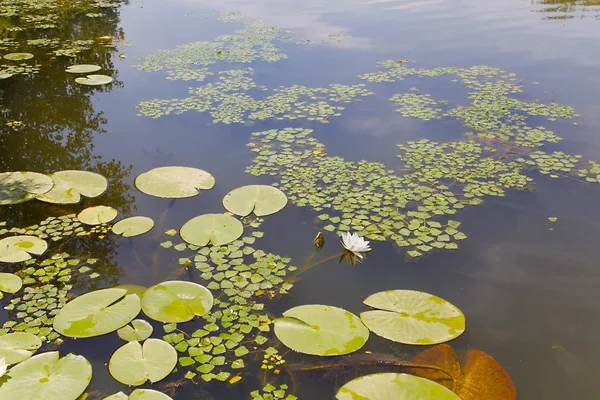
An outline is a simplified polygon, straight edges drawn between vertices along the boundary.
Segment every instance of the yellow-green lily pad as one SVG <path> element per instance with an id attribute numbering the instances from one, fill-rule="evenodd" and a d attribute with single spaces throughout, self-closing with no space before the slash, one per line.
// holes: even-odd
<path id="1" fill-rule="evenodd" d="M 169 166 L 156 168 L 141 174 L 135 180 L 135 186 L 141 191 L 146 194 L 162 198 L 183 198 L 196 196 L 203 190 L 211 189 L 215 184 L 215 179 L 211 174 L 201 169 L 181 166 Z"/>
<path id="2" fill-rule="evenodd" d="M 132 237 L 141 235 L 151 230 L 154 226 L 154 222 L 152 218 L 141 216 L 136 216 L 134 217 L 130 217 L 119 221 L 113 225 L 112 230 L 115 234 L 119 234 L 125 237 Z"/>
<path id="3" fill-rule="evenodd" d="M 79 202 L 82 195 L 86 197 L 93 198 L 99 196 L 105 192 L 108 186 L 108 181 L 102 175 L 87 171 L 73 170 L 59 171 L 49 175 L 54 182 L 54 187 L 49 191 L 43 194 L 34 196 L 38 199 L 45 202 L 57 204 L 74 204 Z"/>
<path id="4" fill-rule="evenodd" d="M 127 325 L 117 330 L 117 333 L 120 338 L 127 341 L 142 341 L 150 337 L 153 331 L 152 325 L 146 321 L 141 319 L 136 319 L 131 322 L 131 325 Z"/>
<path id="5" fill-rule="evenodd" d="M 78 220 L 83 223 L 87 225 L 98 225 L 110 222 L 117 216 L 118 212 L 114 208 L 106 206 L 95 206 L 93 207 L 89 207 L 81 211 L 77 216 Z"/>
<path id="6" fill-rule="evenodd" d="M 0 240 L 0 262 L 13 263 L 25 261 L 31 259 L 31 254 L 40 255 L 46 251 L 48 246 L 46 241 L 35 236 L 25 235 L 17 236 L 7 237 Z"/>
<path id="7" fill-rule="evenodd" d="M 233 190 L 226 195 L 223 200 L 223 204 L 226 209 L 235 215 L 246 216 L 252 213 L 258 216 L 263 216 L 273 214 L 279 211 L 285 207 L 287 203 L 287 197 L 282 191 L 274 187 L 266 185 L 247 185 Z"/>
<path id="8" fill-rule="evenodd" d="M 0 359 L 4 358 L 7 365 L 16 364 L 30 358 L 34 354 L 36 350 L 40 348 L 42 344 L 41 340 L 36 336 L 32 334 L 23 332 L 14 332 L 9 334 L 0 335 Z"/>
<path id="9" fill-rule="evenodd" d="M 176 351 L 171 345 L 164 341 L 157 339 L 148 339 L 142 345 L 136 341 L 129 342 L 115 351 L 111 357 L 108 364 L 109 372 L 115 379 L 123 384 L 137 386 L 144 384 L 148 380 L 153 383 L 160 381 L 170 374 L 176 366 L 178 356 Z"/>
<path id="10" fill-rule="evenodd" d="M 40 173 L 24 171 L 18 171 L 14 172 L 8 172 L 0 173 L 0 205 L 5 205 L 21 203 L 30 200 L 36 196 L 46 193 L 53 188 L 54 182 L 50 176 Z"/>
<path id="11" fill-rule="evenodd" d="M 14 274 L 8 273 L 0 273 L 0 299 L 4 298 L 2 292 L 7 293 L 16 293 L 21 289 L 22 285 L 22 279 L 18 276 Z"/>
<path id="12" fill-rule="evenodd" d="M 210 243 L 214 246 L 219 246 L 230 243 L 238 239 L 243 233 L 244 228 L 241 222 L 235 218 L 231 216 L 223 214 L 206 214 L 193 218 L 185 223 L 180 230 L 180 235 L 183 240 L 190 244 L 198 246 L 204 246 Z"/>
<path id="13" fill-rule="evenodd" d="M 208 313 L 213 305 L 213 295 L 206 287 L 192 282 L 182 281 L 167 281 L 148 288 L 144 293 L 141 304 L 143 310 L 146 315 L 155 320 L 168 323 L 173 322 L 179 323 L 189 321 L 196 316 L 202 316 Z"/>

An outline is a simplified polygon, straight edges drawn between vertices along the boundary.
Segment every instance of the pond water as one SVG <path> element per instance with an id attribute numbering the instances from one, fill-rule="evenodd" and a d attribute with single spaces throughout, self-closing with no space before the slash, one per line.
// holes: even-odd
<path id="1" fill-rule="evenodd" d="M 124 238 L 110 232 L 59 236 L 35 263 L 64 252 L 88 265 L 95 276 L 74 270 L 66 298 L 127 283 L 149 287 L 174 278 L 209 285 L 218 269 L 207 274 L 206 254 L 180 244 L 181 238 L 164 233 L 201 214 L 224 212 L 222 198 L 242 185 L 276 185 L 289 197 L 286 208 L 259 221 L 246 219 L 245 265 L 256 262 L 253 250 L 278 255 L 287 290 L 279 283 L 258 288 L 247 301 L 266 305 L 258 314 L 276 318 L 292 307 L 313 303 L 341 307 L 357 315 L 369 309 L 362 301 L 372 293 L 395 289 L 421 290 L 449 301 L 465 314 L 467 330 L 449 343 L 458 354 L 476 348 L 494 357 L 511 376 L 520 400 L 597 399 L 600 326 L 599 172 L 590 161 L 600 161 L 600 1 L 450 0 L 247 1 L 147 0 L 115 3 L 91 0 L 73 2 L 14 0 L 0 4 L 0 53 L 29 52 L 33 59 L 1 62 L 0 73 L 15 74 L 0 81 L 0 171 L 53 172 L 72 169 L 98 172 L 110 181 L 106 193 L 74 204 L 49 204 L 35 200 L 1 207 L 2 238 L 51 217 L 69 215 L 98 204 L 116 208 L 122 217 L 141 215 L 153 218 L 156 226 L 142 237 Z M 248 399 L 266 384 L 288 384 L 287 393 L 302 399 L 332 399 L 344 383 L 370 372 L 407 372 L 397 367 L 364 365 L 349 360 L 349 367 L 287 373 L 285 368 L 262 369 L 265 348 L 276 348 L 289 365 L 320 365 L 330 359 L 293 353 L 278 341 L 263 318 L 264 333 L 251 326 L 245 342 L 251 353 L 243 357 L 225 352 L 225 365 L 214 364 L 214 370 L 196 370 L 202 364 L 184 365 L 160 382 L 141 386 L 163 391 L 175 399 Z M 131 389 L 112 378 L 106 365 L 113 352 L 124 343 L 114 332 L 100 337 L 45 342 L 41 349 L 84 355 L 94 368 L 87 398 L 96 399 Z M 211 172 L 217 185 L 192 198 L 168 199 L 145 195 L 133 185 L 137 175 L 161 166 L 189 166 Z M 339 233 L 359 228 L 373 247 L 362 264 L 339 263 Z M 372 333 L 361 353 L 391 354 L 408 361 L 425 347 L 395 343 Z M 95 64 L 114 81 L 98 86 L 81 85 L 64 68 L 76 64 Z M 412 217 L 451 231 L 450 237 L 418 241 L 418 237 L 399 234 Z M 205 324 L 201 317 L 179 325 L 168 340 L 181 344 L 177 331 L 190 335 Z M 4 335 L 27 315 L 10 309 L 0 311 Z M 21 273 L 30 265 L 0 263 L 0 272 Z M 0 299 L 3 307 L 22 300 L 22 291 Z M 167 337 L 162 323 L 153 321 L 153 338 Z M 312 241 L 320 231 L 326 244 L 318 251 Z M 40 71 L 15 71 L 21 62 Z M 214 296 L 227 302 L 228 294 L 214 288 Z M 237 358 L 243 359 L 244 368 L 230 368 Z M 39 276 L 24 287 L 42 286 Z M 265 344 L 253 342 L 257 334 L 269 340 Z"/>

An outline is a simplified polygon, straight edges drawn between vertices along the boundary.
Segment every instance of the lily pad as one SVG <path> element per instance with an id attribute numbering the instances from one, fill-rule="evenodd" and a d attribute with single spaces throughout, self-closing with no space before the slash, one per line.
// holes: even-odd
<path id="1" fill-rule="evenodd" d="M 215 184 L 215 179 L 211 174 L 203 170 L 195 168 L 179 166 L 168 166 L 156 168 L 141 174 L 135 180 L 135 186 L 141 191 L 146 194 L 162 198 L 182 198 L 197 196 L 201 190 L 207 190 L 212 188 Z"/>
<path id="2" fill-rule="evenodd" d="M 160 284 L 148 288 L 144 294 L 142 300 L 142 308 L 145 314 L 155 320 L 168 323 L 173 322 L 184 322 L 189 321 L 196 316 L 202 316 L 208 313 L 213 305 L 213 297 L 211 292 L 205 287 L 195 283 L 184 281 L 167 281 Z"/>
<path id="3" fill-rule="evenodd" d="M 394 373 L 378 373 L 359 377 L 349 382 L 340 388 L 336 395 L 336 400 L 353 400 L 357 399 L 372 400 L 404 399 L 425 400 L 461 400 L 458 396 L 450 390 L 443 386 L 427 379 L 414 376 L 408 374 Z"/>
<path id="4" fill-rule="evenodd" d="M 16 172 L 8 172 L 0 173 L 0 205 L 4 205 L 21 203 L 30 200 L 36 195 L 44 194 L 51 190 L 55 183 L 50 176 L 34 172 L 18 171 Z"/>
<path id="5" fill-rule="evenodd" d="M 242 216 L 246 216 L 254 212 L 255 215 L 262 216 L 273 214 L 284 208 L 287 203 L 287 197 L 282 191 L 274 187 L 266 185 L 248 185 L 233 190 L 226 195 L 223 200 L 223 204 L 226 209 L 234 214 Z"/>
<path id="6" fill-rule="evenodd" d="M 53 326 L 56 331 L 66 336 L 79 338 L 98 336 L 112 332 L 124 326 L 135 318 L 141 310 L 140 299 L 137 295 L 133 294 L 126 295 L 127 290 L 120 288 L 111 288 L 94 291 L 84 294 L 67 303 L 58 313 L 54 319 Z"/>
<path id="7" fill-rule="evenodd" d="M 102 68 L 101 67 L 96 65 L 85 64 L 81 64 L 79 65 L 72 65 L 66 68 L 65 72 L 70 73 L 90 73 L 98 71 Z"/>
<path id="8" fill-rule="evenodd" d="M 36 350 L 40 348 L 42 344 L 41 340 L 36 336 L 32 334 L 23 332 L 16 332 L 8 334 L 0 335 L 0 359 L 4 358 L 7 365 L 19 363 L 30 358 L 34 354 Z"/>
<path id="9" fill-rule="evenodd" d="M 31 254 L 40 255 L 46 251 L 48 246 L 46 241 L 35 236 L 23 235 L 19 236 L 7 237 L 0 240 L 0 262 L 15 263 L 25 261 L 31 259 Z"/>
<path id="10" fill-rule="evenodd" d="M 81 211 L 77 216 L 78 220 L 83 223 L 87 225 L 98 225 L 110 222 L 117 216 L 118 212 L 114 208 L 106 206 L 95 206 L 93 207 L 89 207 Z"/>
<path id="11" fill-rule="evenodd" d="M 18 276 L 14 274 L 8 273 L 0 273 L 0 299 L 4 298 L 3 297 L 2 292 L 9 293 L 16 293 L 21 289 L 22 285 L 22 279 Z"/>
<path id="12" fill-rule="evenodd" d="M 109 361 L 108 366 L 110 374 L 118 381 L 124 384 L 138 386 L 143 384 L 148 380 L 153 383 L 157 382 L 163 379 L 171 373 L 175 367 L 177 362 L 177 353 L 175 349 L 166 342 L 158 339 L 148 339 L 141 345 L 138 341 L 129 342 L 118 349 L 114 352 Z"/>
<path id="13" fill-rule="evenodd" d="M 119 221 L 113 225 L 112 230 L 115 234 L 119 234 L 125 237 L 132 237 L 141 235 L 151 230 L 154 226 L 154 222 L 151 218 L 142 216 L 137 216 L 124 219 Z"/>
<path id="14" fill-rule="evenodd" d="M 75 79 L 76 82 L 80 84 L 93 86 L 98 85 L 102 85 L 110 83 L 113 81 L 113 78 L 109 76 L 97 74 L 93 74 L 91 75 L 87 75 L 87 77 L 80 77 Z"/>
<path id="15" fill-rule="evenodd" d="M 343 309 L 331 306 L 321 305 L 304 305 L 292 308 L 283 313 L 283 317 L 274 320 L 274 331 L 279 340 L 288 347 L 296 351 L 307 354 L 325 356 L 335 356 L 347 354 L 357 351 L 365 344 L 369 336 L 369 331 L 363 324 L 357 316 Z"/>
<path id="16" fill-rule="evenodd" d="M 465 318 L 462 312 L 452 304 L 443 299 L 427 293 L 409 290 L 391 290 L 373 294 L 364 300 L 365 305 L 380 309 L 361 313 L 360 317 L 363 322 L 370 330 L 378 335 L 390 340 L 401 343 L 420 345 L 428 345 L 446 342 L 460 336 L 465 330 Z"/>
<path id="17" fill-rule="evenodd" d="M 141 285 L 129 284 L 123 284 L 125 285 L 121 285 L 114 287 L 117 288 L 121 288 L 126 290 L 127 291 L 127 295 L 132 294 L 133 294 L 139 297 L 141 302 L 141 299 L 144 293 L 147 289 L 147 287 Z"/>
<path id="18" fill-rule="evenodd" d="M 223 214 L 205 214 L 191 219 L 184 224 L 180 230 L 180 235 L 183 240 L 190 244 L 198 246 L 204 246 L 210 243 L 214 246 L 219 246 L 230 243 L 238 239 L 243 233 L 244 228 L 241 222 L 235 218 L 231 216 Z"/>
<path id="19" fill-rule="evenodd" d="M 0 380 L 0 399 L 32 399 L 55 400 L 77 399 L 87 387 L 92 377 L 92 368 L 89 362 L 82 356 L 70 354 L 60 358 L 58 350 L 37 355 L 11 368 Z"/>
<path id="20" fill-rule="evenodd" d="M 119 392 L 112 395 L 104 398 L 103 400 L 172 400 L 172 398 L 165 394 L 161 392 L 155 390 L 149 389 L 136 389 L 128 396 L 122 392 Z"/>
<path id="21" fill-rule="evenodd" d="M 145 320 L 137 319 L 131 322 L 131 325 L 127 325 L 117 331 L 118 336 L 122 339 L 128 341 L 142 341 L 150 337 L 153 331 L 153 326 Z"/>
<path id="22" fill-rule="evenodd" d="M 34 57 L 34 55 L 30 53 L 11 53 L 4 55 L 4 59 L 12 61 L 19 61 L 26 60 L 30 59 Z"/>
<path id="23" fill-rule="evenodd" d="M 37 195 L 36 198 L 45 202 L 57 204 L 74 204 L 79 202 L 82 196 L 93 198 L 99 196 L 105 192 L 108 186 L 108 181 L 101 175 L 86 171 L 70 170 L 56 172 L 50 175 L 54 183 L 54 187 L 49 191 L 41 195 Z"/>

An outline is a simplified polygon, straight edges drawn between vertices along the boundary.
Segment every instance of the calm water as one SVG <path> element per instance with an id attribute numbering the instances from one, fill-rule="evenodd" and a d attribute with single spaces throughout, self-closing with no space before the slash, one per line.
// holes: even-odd
<path id="1" fill-rule="evenodd" d="M 62 37 L 122 36 L 130 45 L 114 51 L 97 46 L 80 54 L 78 63 L 100 64 L 116 81 L 107 87 L 81 87 L 62 72 L 69 62 L 61 58 L 51 60 L 40 51 L 41 71 L 36 77 L 19 76 L 0 81 L 2 113 L 9 120 L 22 120 L 26 126 L 16 131 L 0 124 L 0 171 L 27 170 L 48 173 L 64 169 L 94 170 L 107 176 L 111 183 L 107 194 L 79 205 L 57 207 L 34 203 L 2 208 L 0 218 L 18 227 L 96 204 L 112 205 L 125 215 L 148 215 L 158 222 L 152 233 L 130 240 L 109 239 L 84 246 L 87 254 L 101 258 L 102 277 L 93 283 L 97 289 L 127 282 L 148 286 L 176 276 L 178 258 L 191 255 L 168 251 L 157 245 L 168 239 L 162 231 L 180 226 L 195 215 L 221 211 L 221 198 L 234 187 L 272 181 L 243 173 L 252 157 L 246 146 L 251 132 L 290 125 L 283 122 L 236 125 L 212 124 L 208 114 L 192 112 L 156 119 L 137 117 L 136 104 L 149 99 L 185 97 L 189 82 L 164 80 L 164 72 L 142 72 L 134 67 L 141 55 L 193 41 L 208 40 L 238 27 L 203 15 L 231 9 L 296 32 L 296 39 L 311 39 L 309 45 L 281 44 L 288 58 L 276 63 L 255 63 L 255 79 L 267 87 L 297 84 L 322 87 L 330 83 L 359 84 L 358 74 L 374 71 L 376 61 L 405 58 L 418 61 L 420 67 L 487 65 L 516 73 L 526 89 L 520 98 L 571 105 L 582 115 L 577 121 L 563 120 L 545 124 L 565 139 L 560 144 L 544 146 L 545 151 L 561 150 L 600 161 L 600 1 L 379 0 L 318 1 L 248 0 L 131 1 L 92 23 L 76 18 L 59 31 Z M 337 305 L 357 314 L 364 309 L 362 301 L 367 295 L 386 289 L 415 289 L 435 294 L 459 306 L 467 317 L 467 332 L 451 343 L 458 352 L 475 347 L 492 355 L 511 373 L 520 400 L 597 399 L 600 356 L 600 248 L 596 242 L 600 234 L 599 188 L 570 179 L 553 180 L 536 174 L 536 192 L 508 191 L 505 198 L 486 198 L 484 205 L 467 209 L 456 215 L 468 237 L 455 252 L 442 251 L 409 263 L 395 244 L 375 241 L 367 261 L 353 268 L 332 261 L 309 271 L 297 282 L 291 294 L 267 305 L 274 316 L 293 306 L 312 303 Z M 351 105 L 327 125 L 302 120 L 293 126 L 314 128 L 316 137 L 327 146 L 327 153 L 353 160 L 381 161 L 391 168 L 398 167 L 396 144 L 422 138 L 443 141 L 459 138 L 465 130 L 458 122 L 428 122 L 402 117 L 387 99 L 401 84 L 378 84 L 374 95 Z M 302 265 L 313 253 L 312 239 L 320 227 L 312 210 L 291 205 L 265 221 L 262 249 L 291 257 L 293 265 Z M 209 170 L 217 180 L 215 188 L 195 198 L 171 201 L 143 195 L 132 184 L 138 174 L 163 165 L 188 165 Z M 94 377 L 89 390 L 107 394 L 127 389 L 112 379 L 103 365 L 121 342 L 114 336 L 66 342 L 60 351 L 82 353 L 94 366 Z M 234 385 L 216 383 L 182 386 L 172 395 L 176 399 L 247 399 L 249 392 L 261 386 L 259 374 Z M 361 372 L 352 370 L 340 375 L 298 374 L 295 394 L 301 399 L 332 399 L 338 387 Z M 373 335 L 365 350 L 414 354 L 418 350 L 409 346 L 399 347 Z M 456 94 L 451 87 L 429 84 L 427 91 L 444 99 Z M 337 253 L 335 234 L 326 233 L 327 245 L 317 258 Z M 551 224 L 547 217 L 558 216 L 558 223 Z M 290 355 L 290 360 L 315 361 Z M 339 41 L 332 34 L 347 35 Z M 188 277 L 200 282 L 195 272 Z"/>

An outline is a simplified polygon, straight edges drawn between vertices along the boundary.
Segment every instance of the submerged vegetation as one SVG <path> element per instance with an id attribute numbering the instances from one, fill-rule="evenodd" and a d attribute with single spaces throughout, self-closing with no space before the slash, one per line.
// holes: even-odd
<path id="1" fill-rule="evenodd" d="M 291 43 L 291 32 L 233 13 L 221 14 L 221 21 L 242 23 L 244 28 L 211 41 L 195 42 L 144 56 L 137 67 L 144 71 L 165 71 L 168 80 L 197 81 L 203 85 L 189 88 L 188 98 L 144 101 L 138 105 L 139 115 L 156 118 L 192 110 L 210 113 L 214 123 L 243 124 L 260 120 L 284 120 L 288 127 L 253 132 L 247 145 L 254 156 L 245 172 L 262 177 L 261 182 L 227 190 L 220 210 L 200 214 L 164 234 L 182 241 L 151 242 L 155 252 L 177 254 L 180 267 L 150 286 L 118 286 L 121 268 L 106 261 L 115 248 L 128 248 L 151 232 L 160 238 L 163 221 L 132 214 L 132 187 L 121 182 L 132 170 L 116 161 L 103 162 L 90 151 L 93 136 L 105 122 L 101 113 L 94 113 L 87 92 L 115 84 L 113 76 L 93 72 L 114 70 L 109 60 L 80 54 L 108 44 L 92 35 L 26 38 L 21 32 L 51 31 L 72 18 L 87 22 L 114 16 L 117 4 L 98 0 L 78 1 L 67 7 L 62 2 L 17 0 L 0 4 L 0 17 L 19 21 L 0 42 L 4 60 L 18 62 L 65 56 L 80 62 L 60 69 L 68 79 L 74 74 L 91 74 L 66 81 L 82 120 L 60 124 L 31 118 L 39 102 L 32 100 L 22 115 L 10 110 L 22 100 L 12 98 L 2 111 L 7 129 L 16 130 L 23 119 L 26 129 L 37 129 L 42 142 L 55 150 L 56 158 L 38 157 L 39 148 L 26 156 L 36 160 L 29 167 L 5 161 L 6 172 L 0 173 L 0 205 L 8 207 L 40 207 L 53 215 L 20 224 L 18 216 L 0 224 L 0 298 L 8 316 L 0 329 L 0 356 L 10 367 L 0 381 L 0 398 L 76 399 L 86 391 L 95 369 L 84 356 L 57 352 L 63 342 L 100 336 L 120 341 L 101 361 L 116 381 L 132 387 L 161 382 L 172 374 L 190 383 L 211 382 L 233 385 L 260 372 L 263 382 L 247 394 L 253 399 L 298 399 L 294 376 L 302 372 L 378 366 L 388 369 L 341 382 L 336 399 L 417 398 L 514 400 L 517 395 L 508 373 L 488 354 L 472 348 L 460 359 L 448 344 L 465 332 L 468 318 L 457 306 L 437 296 L 407 288 L 386 290 L 367 296 L 359 316 L 336 305 L 302 304 L 275 315 L 268 309 L 274 300 L 293 292 L 295 282 L 304 272 L 333 258 L 363 261 L 372 241 L 393 242 L 412 260 L 432 252 L 457 249 L 468 236 L 461 230 L 460 213 L 464 208 L 482 205 L 488 196 L 503 196 L 510 190 L 531 190 L 540 173 L 555 178 L 566 176 L 593 183 L 600 183 L 600 164 L 558 151 L 547 153 L 539 148 L 562 139 L 546 127 L 528 125 L 531 117 L 553 120 L 578 117 L 572 107 L 516 99 L 523 89 L 514 74 L 490 67 L 421 69 L 404 60 L 379 62 L 380 71 L 360 75 L 361 84 L 332 84 L 322 88 L 297 85 L 268 88 L 255 81 L 253 68 L 240 69 L 238 64 L 279 61 L 288 57 L 275 43 Z M 353 161 L 331 155 L 308 124 L 342 116 L 345 106 L 377 92 L 378 84 L 392 84 L 409 77 L 421 79 L 448 78 L 466 88 L 468 105 L 455 105 L 415 91 L 395 94 L 390 98 L 402 116 L 429 121 L 452 117 L 473 132 L 446 142 L 424 139 L 397 144 L 399 164 L 391 166 L 369 160 Z M 290 204 L 311 209 L 316 227 L 341 236 L 340 254 L 297 267 L 291 258 L 264 250 L 265 222 Z M 138 175 L 133 184 L 140 194 L 168 200 L 172 208 L 180 199 L 201 196 L 217 184 L 209 171 L 185 166 L 161 166 Z M 374 336 L 405 345 L 432 345 L 409 362 L 389 354 L 360 353 Z M 168 399 L 169 387 L 157 387 L 96 395 L 105 399 Z M 0 67 L 0 78 L 13 80 L 37 72 L 37 64 L 18 63 Z M 57 104 L 45 105 L 44 114 L 54 115 L 65 93 L 56 91 Z M 90 256 L 86 244 L 104 244 L 100 258 Z M 311 365 L 301 354 L 328 357 L 327 361 Z M 234 69 L 215 71 L 211 68 L 224 63 L 236 64 Z M 318 250 L 326 244 L 321 232 L 313 241 Z"/>

